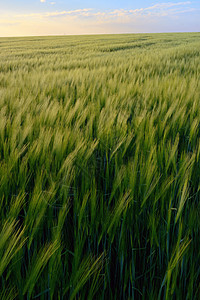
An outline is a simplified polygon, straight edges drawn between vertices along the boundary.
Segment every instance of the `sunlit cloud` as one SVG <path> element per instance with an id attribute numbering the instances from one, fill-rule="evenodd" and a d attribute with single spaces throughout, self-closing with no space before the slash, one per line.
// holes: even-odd
<path id="1" fill-rule="evenodd" d="M 17 17 L 37 17 L 42 18 L 51 17 L 55 17 L 71 15 L 75 15 L 80 16 L 78 15 L 83 15 L 88 12 L 92 10 L 93 9 L 76 9 L 78 10 L 62 11 L 49 12 L 39 13 L 33 13 L 27 14 L 17 15 Z"/>
<path id="2" fill-rule="evenodd" d="M 42 3 L 46 2 L 46 0 L 40 0 L 41 4 Z"/>

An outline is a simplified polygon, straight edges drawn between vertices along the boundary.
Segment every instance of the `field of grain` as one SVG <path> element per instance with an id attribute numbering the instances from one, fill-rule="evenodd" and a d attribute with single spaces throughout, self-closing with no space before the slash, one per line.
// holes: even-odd
<path id="1" fill-rule="evenodd" d="M 159 299 L 194 300 L 200 298 L 200 122 L 200 33 L 156 34 L 6 38 L 0 38 L 0 300 L 25 299 L 100 299 L 104 300 L 117 299 Z"/>

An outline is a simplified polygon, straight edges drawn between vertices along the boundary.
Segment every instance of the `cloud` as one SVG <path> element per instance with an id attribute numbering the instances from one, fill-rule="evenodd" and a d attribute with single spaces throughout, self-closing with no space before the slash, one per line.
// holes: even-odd
<path id="1" fill-rule="evenodd" d="M 164 8 L 164 9 L 176 6 L 183 6 L 191 4 L 191 1 L 184 1 L 186 2 L 181 2 L 173 3 L 175 2 L 159 3 L 154 5 L 145 9 L 149 10 L 153 10 L 158 8 L 160 9 Z"/>
<path id="2" fill-rule="evenodd" d="M 18 17 L 37 17 L 41 18 L 50 17 L 56 17 L 68 15 L 83 15 L 88 12 L 92 10 L 93 9 L 76 9 L 78 10 L 62 11 L 49 12 L 39 13 L 34 13 L 28 14 L 18 15 Z"/>
<path id="3" fill-rule="evenodd" d="M 125 10 L 126 9 L 117 9 L 112 11 L 106 12 L 91 13 L 91 15 L 98 17 L 102 19 L 107 20 L 121 19 L 129 21 L 134 18 L 141 17 L 153 16 L 157 17 L 168 16 L 172 15 L 177 14 L 177 15 L 182 13 L 193 12 L 197 9 L 190 7 L 191 1 L 186 1 L 184 2 L 179 2 L 175 3 L 173 2 L 159 3 L 152 6 L 141 8 Z"/>
<path id="4" fill-rule="evenodd" d="M 45 3 L 47 1 L 45 0 L 40 0 L 41 3 Z"/>
<path id="5" fill-rule="evenodd" d="M 55 2 L 50 2 L 51 5 L 55 5 L 57 3 Z"/>
<path id="6" fill-rule="evenodd" d="M 134 9 L 127 10 L 121 9 L 115 10 L 108 13 L 109 15 L 118 16 L 129 16 L 131 15 L 140 16 L 148 14 L 153 14 L 153 13 L 157 14 L 164 11 L 166 12 L 170 12 L 173 7 L 177 9 L 175 9 L 178 13 L 179 11 L 179 7 L 185 6 L 191 4 L 191 2 L 189 1 L 184 1 L 186 2 L 181 2 L 175 3 L 173 2 L 159 3 L 149 7 Z M 192 8 L 188 8 L 189 11 Z M 188 9 L 184 10 L 187 11 L 187 10 Z"/>
<path id="7" fill-rule="evenodd" d="M 79 17 L 87 17 L 106 20 L 108 19 L 112 20 L 118 18 L 127 18 L 146 16 L 167 16 L 171 14 L 177 14 L 189 12 L 196 10 L 190 7 L 191 1 L 186 1 L 182 2 L 170 2 L 158 3 L 152 6 L 141 8 L 125 10 L 127 9 L 118 9 L 110 11 L 96 11 L 90 8 L 79 9 L 67 11 L 68 10 L 60 11 L 49 12 L 39 13 L 33 13 L 22 15 L 18 15 L 18 17 L 33 17 L 37 18 L 60 17 L 70 16 Z M 55 4 L 55 2 L 50 2 L 51 5 Z M 46 2 L 46 0 L 39 0 L 42 2 Z"/>

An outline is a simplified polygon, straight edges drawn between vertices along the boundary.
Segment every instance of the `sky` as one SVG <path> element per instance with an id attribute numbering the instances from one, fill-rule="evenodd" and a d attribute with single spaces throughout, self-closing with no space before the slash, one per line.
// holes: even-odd
<path id="1" fill-rule="evenodd" d="M 0 0 L 0 37 L 11 36 L 25 36 L 83 34 L 98 34 L 121 33 L 143 33 L 166 32 L 200 32 L 200 0 L 188 1 L 169 1 L 165 0 L 161 1 L 137 0 L 102 0 L 98 1 L 84 0 L 6 0 Z"/>

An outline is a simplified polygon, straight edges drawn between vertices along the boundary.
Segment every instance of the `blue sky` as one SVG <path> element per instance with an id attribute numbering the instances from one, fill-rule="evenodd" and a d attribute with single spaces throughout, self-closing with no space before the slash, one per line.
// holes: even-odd
<path id="1" fill-rule="evenodd" d="M 156 1 L 144 0 L 140 1 L 128 0 L 121 1 L 117 0 L 86 1 L 76 0 L 7 0 L 5 1 L 1 0 L 0 5 L 0 36 L 17 36 L 63 34 L 83 34 L 116 33 L 130 33 L 153 32 L 186 32 L 193 31 L 200 32 L 200 0 L 188 1 Z"/>

